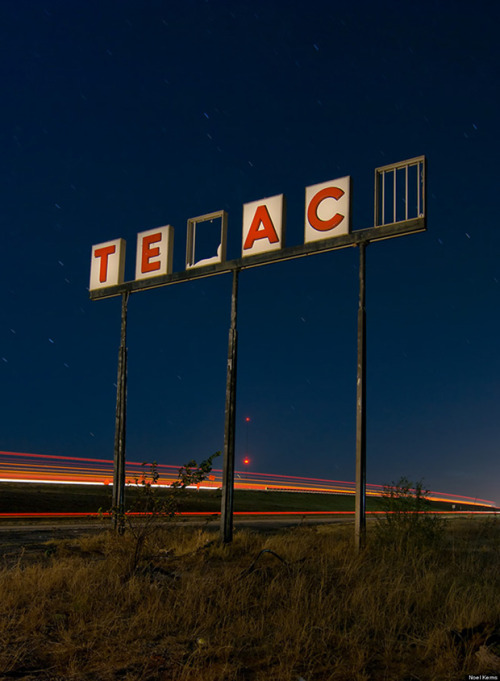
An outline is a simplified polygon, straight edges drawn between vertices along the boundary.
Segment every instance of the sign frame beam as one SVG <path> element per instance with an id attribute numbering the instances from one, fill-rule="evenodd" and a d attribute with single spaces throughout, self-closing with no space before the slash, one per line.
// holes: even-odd
<path id="1" fill-rule="evenodd" d="M 115 297 L 127 292 L 132 293 L 194 280 L 231 272 L 235 270 L 240 270 L 308 256 L 313 254 L 357 246 L 363 242 L 373 242 L 416 233 L 426 231 L 426 221 L 425 216 L 408 220 L 354 231 L 348 234 L 295 246 L 287 247 L 278 250 L 226 261 L 221 263 L 211 264 L 156 277 L 130 281 L 89 291 L 90 299 L 96 300 Z"/>

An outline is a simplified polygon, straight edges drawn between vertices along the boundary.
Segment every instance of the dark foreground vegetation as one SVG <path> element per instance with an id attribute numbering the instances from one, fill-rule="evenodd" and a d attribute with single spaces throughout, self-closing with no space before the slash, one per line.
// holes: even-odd
<path id="1" fill-rule="evenodd" d="M 37 559 L 25 557 L 0 572 L 0 679 L 91 681 L 296 681 L 301 677 L 306 681 L 454 681 L 467 678 L 467 673 L 500 673 L 500 526 L 497 518 L 475 518 L 416 527 L 369 523 L 367 548 L 358 555 L 353 549 L 353 526 L 300 527 L 264 534 L 243 530 L 235 532 L 233 544 L 222 547 L 215 532 L 179 526 L 156 528 L 145 537 L 137 553 L 139 530 L 119 536 L 109 532 L 48 545 Z"/>

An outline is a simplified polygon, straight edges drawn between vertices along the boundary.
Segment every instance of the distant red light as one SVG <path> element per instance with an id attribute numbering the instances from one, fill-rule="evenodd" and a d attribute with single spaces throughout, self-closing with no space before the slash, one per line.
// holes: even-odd
<path id="1" fill-rule="evenodd" d="M 248 422 L 250 422 L 251 418 L 250 420 L 250 417 L 246 417 L 245 421 Z"/>
<path id="2" fill-rule="evenodd" d="M 250 459 L 247 457 L 245 457 L 243 461 L 244 464 L 248 464 L 250 463 Z"/>

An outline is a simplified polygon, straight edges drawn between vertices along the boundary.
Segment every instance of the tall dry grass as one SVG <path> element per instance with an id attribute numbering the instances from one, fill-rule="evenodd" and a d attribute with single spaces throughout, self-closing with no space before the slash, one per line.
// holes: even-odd
<path id="1" fill-rule="evenodd" d="M 213 533 L 185 527 L 159 531 L 151 538 L 141 570 L 130 573 L 130 558 L 134 548 L 131 536 L 116 537 L 109 533 L 51 546 L 37 564 L 19 564 L 0 573 L 0 678 L 85 680 L 260 681 L 314 681 L 423 680 L 455 681 L 472 672 L 489 671 L 476 653 L 486 634 L 500 627 L 500 529 L 497 522 L 456 521 L 440 541 L 402 547 L 388 541 L 375 541 L 375 530 L 370 531 L 367 549 L 359 556 L 353 551 L 352 527 L 324 526 L 288 530 L 266 535 L 248 531 L 236 531 L 233 545 L 222 547 Z M 483 624 L 484 631 L 470 636 L 451 634 Z"/>

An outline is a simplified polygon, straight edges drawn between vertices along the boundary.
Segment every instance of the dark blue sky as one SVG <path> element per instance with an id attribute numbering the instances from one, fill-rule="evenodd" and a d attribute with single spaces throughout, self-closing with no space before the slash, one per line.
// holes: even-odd
<path id="1" fill-rule="evenodd" d="M 0 6 L 1 83 L 0 232 L 2 239 L 0 365 L 3 407 L 0 413 L 0 448 L 4 450 L 103 458 L 112 458 L 120 299 L 90 302 L 88 291 L 91 245 L 119 237 L 128 240 L 126 279 L 133 279 L 136 233 L 169 223 L 175 227 L 174 272 L 184 267 L 187 218 L 225 208 L 229 215 L 228 258 L 240 255 L 242 204 L 283 192 L 287 199 L 287 245 L 303 243 L 304 187 L 346 175 L 353 177 L 353 230 L 373 226 L 373 170 L 378 166 L 424 154 L 428 161 L 428 232 L 370 245 L 367 254 L 368 376 L 368 482 L 386 483 L 405 475 L 435 490 L 499 500 L 499 308 L 498 157 L 499 65 L 498 30 L 500 9 L 492 2 L 420 3 L 212 1 L 5 0 Z M 245 417 L 250 415 L 249 446 L 253 470 L 354 480 L 357 281 L 358 251 L 349 249 L 245 271 L 240 274 L 237 453 L 240 461 L 245 445 Z M 222 448 L 231 278 L 225 275 L 131 295 L 129 306 L 129 397 L 127 457 L 179 464 Z"/>

